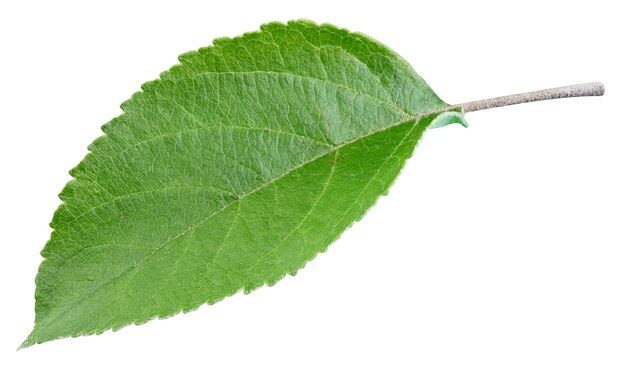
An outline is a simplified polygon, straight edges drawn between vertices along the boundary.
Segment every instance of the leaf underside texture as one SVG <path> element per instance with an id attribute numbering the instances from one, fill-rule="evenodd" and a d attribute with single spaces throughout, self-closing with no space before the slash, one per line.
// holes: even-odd
<path id="1" fill-rule="evenodd" d="M 366 36 L 307 21 L 262 25 L 261 30 L 231 39 L 217 39 L 212 46 L 179 56 L 180 62 L 122 104 L 123 114 L 103 126 L 104 134 L 89 146 L 90 154 L 70 173 L 74 177 L 59 195 L 63 202 L 52 219 L 52 236 L 42 251 L 43 261 L 36 277 L 36 326 L 22 347 L 64 337 L 94 334 L 192 310 L 205 303 L 212 304 L 239 291 L 249 292 L 265 284 L 273 285 L 287 274 L 294 274 L 335 240 L 388 190 L 427 127 L 462 121 L 461 113 L 449 109 L 403 59 L 388 48 Z"/>

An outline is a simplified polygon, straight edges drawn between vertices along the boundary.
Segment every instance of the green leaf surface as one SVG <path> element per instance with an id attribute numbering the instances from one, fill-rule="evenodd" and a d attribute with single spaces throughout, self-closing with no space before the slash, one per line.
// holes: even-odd
<path id="1" fill-rule="evenodd" d="M 124 113 L 103 126 L 104 134 L 89 146 L 90 154 L 70 173 L 74 178 L 59 195 L 63 202 L 53 217 L 51 238 L 42 251 L 43 260 L 37 276 L 35 327 L 23 347 L 63 337 L 93 334 L 193 310 L 206 303 L 212 304 L 239 291 L 249 292 L 265 284 L 273 285 L 287 274 L 293 275 L 364 214 L 387 191 L 427 128 L 464 120 L 461 113 L 442 102 L 405 61 L 387 47 L 368 37 L 328 25 L 319 25 L 306 21 L 295 21 L 287 24 L 271 23 L 241 37 L 216 39 L 213 46 L 179 56 L 180 64 L 161 74 L 158 80 L 148 83 L 121 106 Z"/>

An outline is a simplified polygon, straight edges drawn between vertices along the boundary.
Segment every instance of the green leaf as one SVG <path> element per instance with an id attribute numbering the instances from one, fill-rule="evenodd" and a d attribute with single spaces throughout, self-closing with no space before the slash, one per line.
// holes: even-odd
<path id="1" fill-rule="evenodd" d="M 70 173 L 74 178 L 59 195 L 63 202 L 53 217 L 51 238 L 42 251 L 43 260 L 37 276 L 35 327 L 23 347 L 63 337 L 93 334 L 193 310 L 205 303 L 212 304 L 239 291 L 249 292 L 265 284 L 273 285 L 287 274 L 292 275 L 331 244 L 344 230 L 361 217 L 391 185 L 427 127 L 463 121 L 462 113 L 441 101 L 405 61 L 388 48 L 364 35 L 306 21 L 295 21 L 287 24 L 271 23 L 254 32 L 232 39 L 216 39 L 213 46 L 179 56 L 180 62 L 122 104 L 123 114 L 103 126 L 104 134 L 89 146 L 90 154 Z"/>

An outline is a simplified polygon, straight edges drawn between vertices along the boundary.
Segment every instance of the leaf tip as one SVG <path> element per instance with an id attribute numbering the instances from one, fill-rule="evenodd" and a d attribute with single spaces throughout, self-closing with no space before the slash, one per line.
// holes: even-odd
<path id="1" fill-rule="evenodd" d="M 34 331 L 35 333 L 34 329 L 20 345 L 17 349 L 16 351 L 19 351 L 23 349 L 28 348 L 38 343 L 36 341 L 34 338 Z"/>

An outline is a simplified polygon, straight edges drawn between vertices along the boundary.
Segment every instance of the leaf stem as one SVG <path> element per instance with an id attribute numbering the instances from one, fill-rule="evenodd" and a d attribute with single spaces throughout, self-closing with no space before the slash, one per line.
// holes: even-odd
<path id="1" fill-rule="evenodd" d="M 604 93 L 604 85 L 599 82 L 591 82 L 541 90 L 487 99 L 475 101 L 455 105 L 452 107 L 462 108 L 464 112 L 469 112 L 500 107 L 505 106 L 523 103 L 563 98 L 593 96 L 602 96 Z"/>

